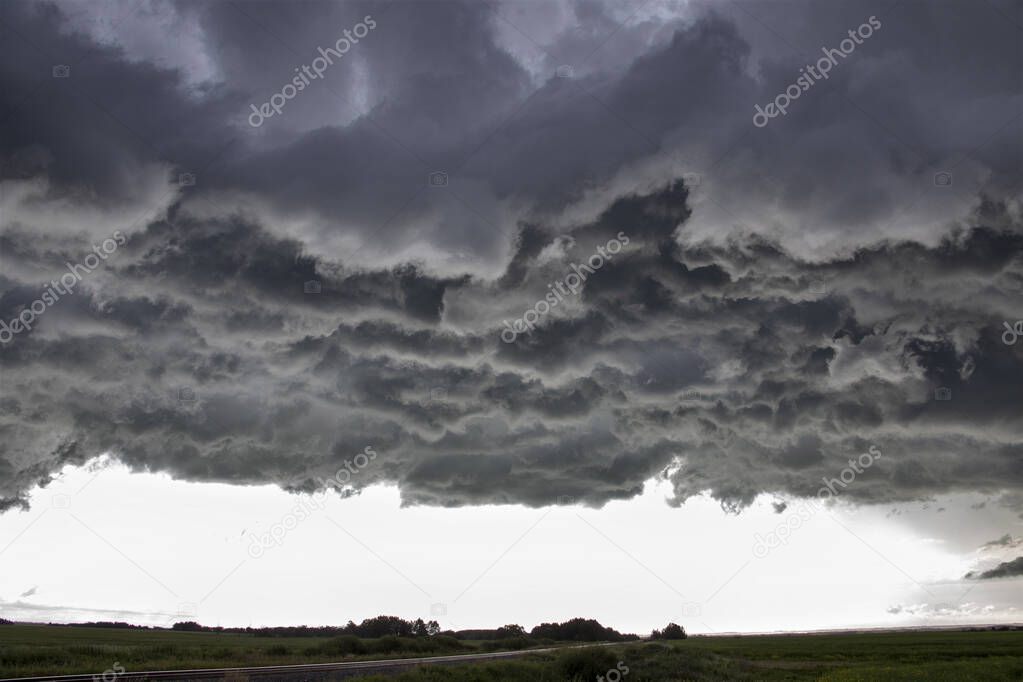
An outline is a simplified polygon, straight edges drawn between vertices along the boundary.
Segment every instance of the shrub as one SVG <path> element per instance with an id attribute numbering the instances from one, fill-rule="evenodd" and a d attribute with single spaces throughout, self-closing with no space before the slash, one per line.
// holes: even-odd
<path id="1" fill-rule="evenodd" d="M 367 653 L 367 648 L 363 641 L 353 635 L 344 635 L 334 638 L 312 649 L 316 652 L 323 655 L 342 656 L 354 655 Z"/>
<path id="2" fill-rule="evenodd" d="M 380 638 L 375 641 L 370 643 L 369 648 L 372 653 L 382 653 L 386 654 L 396 652 L 404 648 L 402 640 L 397 637 L 392 635 L 388 635 Z"/>
<path id="3" fill-rule="evenodd" d="M 433 646 L 431 647 L 438 650 L 459 650 L 467 648 L 462 642 L 451 636 L 435 635 L 424 641 L 428 644 Z"/>
<path id="4" fill-rule="evenodd" d="M 672 622 L 667 625 L 663 630 L 654 630 L 651 634 L 651 639 L 676 640 L 687 639 L 687 634 L 682 627 Z"/>

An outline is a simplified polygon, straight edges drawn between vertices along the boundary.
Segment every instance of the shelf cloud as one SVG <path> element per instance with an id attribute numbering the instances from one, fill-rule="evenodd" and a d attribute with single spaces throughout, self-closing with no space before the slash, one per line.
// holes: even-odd
<path id="1" fill-rule="evenodd" d="M 1023 217 L 1018 35 L 994 2 L 985 11 L 945 4 L 912 8 L 942 28 L 948 44 L 937 53 L 918 36 L 920 18 L 902 6 L 824 8 L 808 3 L 777 3 L 778 12 L 656 4 L 612 43 L 573 28 L 573 17 L 591 4 L 575 3 L 541 32 L 539 10 L 493 3 L 346 4 L 314 12 L 295 4 L 279 33 L 263 5 L 174 5 L 127 22 L 177 22 L 195 26 L 202 52 L 147 53 L 96 28 L 95 16 L 42 3 L 0 5 L 0 125 L 0 323 L 0 510 L 26 505 L 26 492 L 63 468 L 108 453 L 138 471 L 166 472 L 177 478 L 312 491 L 367 446 L 379 455 L 350 478 L 349 489 L 396 483 L 407 505 L 604 503 L 636 496 L 653 476 L 671 481 L 674 505 L 707 491 L 729 510 L 741 510 L 762 493 L 809 498 L 870 447 L 883 455 L 840 494 L 856 504 L 916 500 L 951 491 L 1023 492 L 1023 344 L 1005 340 L 1023 314 Z M 752 124 L 753 107 L 780 92 L 821 45 L 836 44 L 873 14 L 885 27 L 763 130 Z M 255 129 L 246 122 L 251 102 L 265 102 L 325 45 L 370 13 L 376 25 L 307 92 Z M 501 331 L 551 293 L 558 303 L 509 343 Z M 621 233 L 623 248 L 594 268 L 589 258 Z M 553 285 L 581 272 L 579 290 L 568 296 Z M 978 577 L 1019 574 L 1016 559 Z"/>

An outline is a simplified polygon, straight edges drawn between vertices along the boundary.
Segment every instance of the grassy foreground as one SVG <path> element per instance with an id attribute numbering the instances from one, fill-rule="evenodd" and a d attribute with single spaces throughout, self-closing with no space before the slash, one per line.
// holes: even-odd
<path id="1" fill-rule="evenodd" d="M 588 682 L 603 679 L 609 682 L 713 682 L 805 680 L 819 682 L 1020 682 L 1023 678 L 1023 631 L 1009 632 L 906 632 L 900 633 L 723 637 L 695 637 L 683 641 L 634 643 L 548 655 L 538 654 L 523 660 L 444 668 L 419 669 L 392 677 L 376 676 L 364 678 L 367 682 L 546 682 Z M 624 666 L 629 672 L 617 675 L 610 670 Z"/>
<path id="2" fill-rule="evenodd" d="M 832 634 L 694 638 L 672 642 L 641 642 L 547 654 L 534 654 L 522 659 L 482 664 L 421 668 L 394 676 L 361 678 L 367 680 L 409 682 L 497 682 L 592 682 L 600 675 L 610 682 L 736 681 L 813 680 L 824 682 L 925 681 L 1023 681 L 1023 632 L 930 632 Z M 0 677 L 101 672 L 118 664 L 127 670 L 251 666 L 467 653 L 480 650 L 482 644 L 437 637 L 414 640 L 389 638 L 359 640 L 353 637 L 259 637 L 245 634 L 205 633 L 16 625 L 0 627 Z"/>
<path id="3" fill-rule="evenodd" d="M 460 654 L 495 649 L 491 643 L 460 641 L 449 637 L 409 638 L 387 637 L 372 639 L 349 636 L 329 637 L 295 637 L 259 636 L 241 633 L 214 633 L 84 627 L 61 627 L 38 625 L 2 625 L 0 629 L 0 678 L 69 674 L 95 674 L 114 669 L 116 664 L 128 671 L 262 666 Z"/>

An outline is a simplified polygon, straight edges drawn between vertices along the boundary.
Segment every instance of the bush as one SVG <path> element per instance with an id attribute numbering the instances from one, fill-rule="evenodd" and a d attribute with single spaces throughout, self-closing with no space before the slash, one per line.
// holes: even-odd
<path id="1" fill-rule="evenodd" d="M 654 630 L 651 634 L 651 639 L 656 640 L 660 639 L 667 640 L 677 640 L 686 639 L 688 635 L 682 627 L 674 623 L 670 623 L 662 630 Z"/>
<path id="2" fill-rule="evenodd" d="M 387 654 L 399 651 L 407 647 L 403 646 L 402 640 L 397 637 L 392 635 L 388 635 L 380 638 L 369 644 L 369 648 L 372 653 L 380 653 Z"/>
<path id="3" fill-rule="evenodd" d="M 338 656 L 345 656 L 363 654 L 367 653 L 367 648 L 363 641 L 353 635 L 344 635 L 334 638 L 312 649 L 316 652 L 323 655 Z"/>
<path id="4" fill-rule="evenodd" d="M 499 640 L 484 641 L 481 646 L 482 650 L 490 652 L 502 650 L 520 650 L 528 648 L 535 643 L 527 637 L 516 637 Z"/>
<path id="5" fill-rule="evenodd" d="M 617 663 L 616 657 L 605 648 L 598 648 L 594 647 L 570 651 L 561 655 L 557 662 L 558 670 L 563 678 L 575 682 L 590 682 L 606 675 L 609 670 L 615 668 Z"/>
<path id="6" fill-rule="evenodd" d="M 425 643 L 431 646 L 432 649 L 439 650 L 445 650 L 450 651 L 461 650 L 468 647 L 454 637 L 439 635 L 435 635 L 426 640 Z"/>

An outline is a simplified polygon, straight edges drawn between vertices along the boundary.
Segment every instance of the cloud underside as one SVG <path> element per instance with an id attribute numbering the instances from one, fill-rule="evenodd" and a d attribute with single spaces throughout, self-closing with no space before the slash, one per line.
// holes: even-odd
<path id="1" fill-rule="evenodd" d="M 192 18 L 225 48 L 215 54 L 226 81 L 202 91 L 184 89 L 182 75 L 64 29 L 54 8 L 10 2 L 0 17 L 18 32 L 1 46 L 5 137 L 0 141 L 6 214 L 1 225 L 0 320 L 10 321 L 120 224 L 127 241 L 0 351 L 0 509 L 25 505 L 26 493 L 65 466 L 110 453 L 137 471 L 166 472 L 181 479 L 314 490 L 368 445 L 379 454 L 348 485 L 397 484 L 406 505 L 555 504 L 568 498 L 595 506 L 637 495 L 653 476 L 670 482 L 674 504 L 708 491 L 728 509 L 741 509 L 762 493 L 810 497 L 873 445 L 883 454 L 840 493 L 857 504 L 913 500 L 945 492 L 1023 490 L 1023 343 L 1005 343 L 1005 323 L 1019 319 L 1023 278 L 1018 129 L 993 117 L 966 139 L 954 112 L 981 99 L 1000 114 L 1018 105 L 1016 72 L 996 45 L 1013 43 L 986 14 L 940 17 L 966 43 L 986 34 L 986 51 L 971 64 L 915 59 L 910 17 L 884 16 L 884 28 L 829 80 L 763 132 L 750 127 L 751 102 L 766 102 L 800 67 L 787 52 L 754 55 L 740 19 L 708 13 L 658 27 L 648 21 L 622 29 L 616 69 L 576 73 L 582 92 L 563 78 L 540 82 L 495 36 L 495 6 L 427 3 L 396 6 L 327 82 L 255 133 L 235 125 L 250 101 L 263 101 L 302 58 L 279 53 L 284 72 L 232 61 L 257 30 L 213 4 Z M 509 344 L 500 334 L 614 240 L 626 242 Z M 368 80 L 366 109 L 328 126 L 313 99 L 334 88 L 353 92 Z M 671 159 L 693 139 L 722 164 L 698 188 Z M 726 185 L 743 225 L 714 235 L 702 211 Z M 941 110 L 951 117 L 914 129 L 914 106 L 955 85 L 964 92 Z M 912 139 L 915 153 L 838 104 L 852 93 L 864 109 L 888 112 L 899 140 Z M 947 210 L 932 182 L 934 164 L 966 154 Z M 72 79 L 51 79 L 52 58 L 34 49 L 42 41 L 71 62 Z M 550 50 L 589 50 L 589 37 L 567 29 Z M 166 179 L 215 162 L 193 188 L 174 187 Z M 294 18 L 308 44 L 330 44 L 309 18 Z M 426 187 L 427 171 L 449 168 L 449 188 Z M 918 83 L 920 97 L 893 98 L 894 84 Z M 827 252 L 810 259 L 802 243 L 828 244 Z M 403 157 L 406 151 L 437 162 L 423 168 Z M 923 212 L 905 217 L 910 192 Z M 365 12 L 333 18 L 348 27 Z"/>
<path id="2" fill-rule="evenodd" d="M 110 257 L 102 290 L 82 287 L 40 316 L 40 326 L 4 347 L 3 487 L 9 502 L 55 470 L 108 451 L 138 470 L 166 471 L 185 479 L 255 484 L 269 482 L 308 491 L 369 444 L 380 456 L 351 479 L 354 486 L 396 482 L 408 504 L 556 503 L 563 495 L 594 505 L 639 494 L 644 481 L 660 474 L 672 482 L 677 501 L 707 490 L 728 506 L 741 507 L 763 492 L 810 496 L 872 445 L 883 456 L 842 493 L 853 501 L 878 502 L 919 498 L 939 492 L 1014 488 L 1023 483 L 1019 346 L 1003 344 L 1001 322 L 1023 273 L 1023 233 L 981 225 L 950 236 L 936 249 L 909 243 L 882 243 L 827 262 L 801 263 L 763 238 L 751 236 L 725 246 L 679 245 L 674 232 L 688 217 L 686 188 L 678 181 L 656 193 L 619 199 L 599 219 L 564 235 L 524 229 L 516 257 L 500 279 L 434 278 L 412 266 L 369 272 L 319 260 L 243 221 L 166 220 L 152 225 Z M 577 295 L 570 293 L 510 344 L 501 339 L 502 321 L 519 317 L 561 281 L 621 232 L 630 243 L 591 272 Z M 28 288 L 4 295 L 4 320 L 36 293 Z M 538 254 L 567 236 L 571 244 L 558 258 L 540 261 Z M 319 281 L 320 293 L 304 293 L 307 281 Z"/>
<path id="3" fill-rule="evenodd" d="M 1000 563 L 994 568 L 977 573 L 973 572 L 966 574 L 965 578 L 969 579 L 972 578 L 982 580 L 1023 576 L 1023 555 L 1012 560 Z"/>

